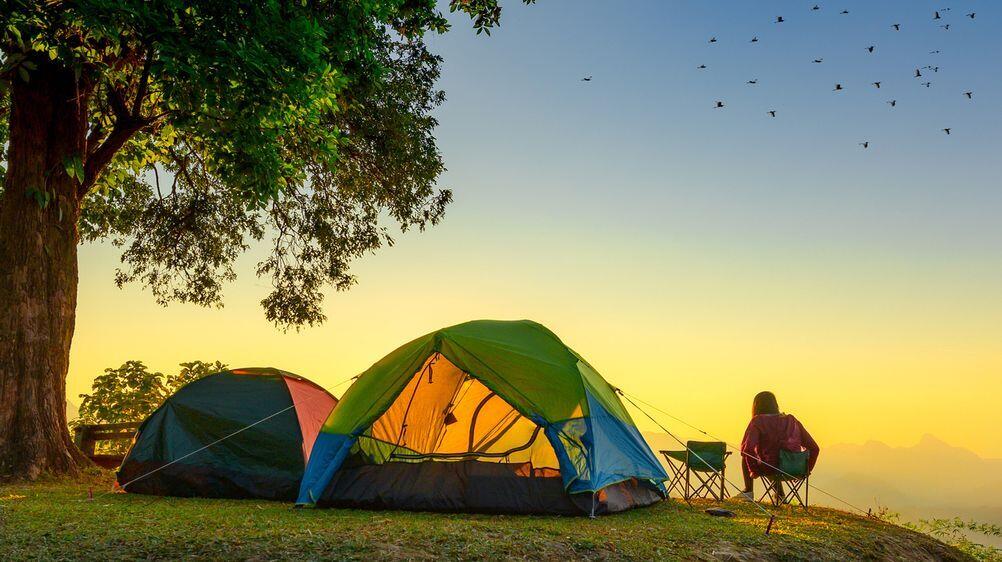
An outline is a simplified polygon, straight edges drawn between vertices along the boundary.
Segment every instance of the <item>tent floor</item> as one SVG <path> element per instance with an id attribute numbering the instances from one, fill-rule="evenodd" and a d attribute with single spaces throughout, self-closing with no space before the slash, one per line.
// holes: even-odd
<path id="1" fill-rule="evenodd" d="M 465 512 L 509 514 L 542 514 L 585 515 L 592 512 L 592 494 L 566 494 L 561 476 L 523 476 L 528 472 L 526 465 L 469 460 L 453 462 L 428 461 L 419 463 L 391 462 L 378 465 L 345 466 L 337 472 L 323 495 L 316 503 L 321 507 L 341 507 L 371 509 L 396 509 L 420 511 Z M 651 504 L 661 500 L 662 496 L 652 487 L 633 481 L 628 481 L 608 487 L 597 495 L 595 513 L 608 513 Z"/>

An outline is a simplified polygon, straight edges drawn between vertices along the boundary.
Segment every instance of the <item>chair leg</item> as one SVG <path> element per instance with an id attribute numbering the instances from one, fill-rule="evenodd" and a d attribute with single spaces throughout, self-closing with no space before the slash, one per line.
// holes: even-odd
<path id="1" fill-rule="evenodd" d="M 668 465 L 672 472 L 672 476 L 668 486 L 667 486 L 666 491 L 668 495 L 677 490 L 679 493 L 684 495 L 683 482 L 683 471 L 682 467 L 674 462 L 670 457 L 666 457 Z"/>
<path id="2" fill-rule="evenodd" d="M 771 503 L 775 504 L 774 492 L 772 480 L 765 476 L 760 477 L 762 483 L 764 487 L 764 491 L 758 500 L 760 503 L 767 498 Z"/>
<path id="3" fill-rule="evenodd" d="M 687 504 L 691 505 L 690 488 L 690 471 L 687 464 L 685 471 L 685 491 L 684 498 Z"/>
<path id="4" fill-rule="evenodd" d="M 691 497 L 698 498 L 705 498 L 709 496 L 716 498 L 716 495 L 713 489 L 715 485 L 718 473 L 713 472 L 704 478 L 700 472 L 693 472 L 699 484 L 692 489 Z"/>
<path id="5" fill-rule="evenodd" d="M 790 490 L 787 495 L 787 503 L 792 505 L 794 498 L 805 510 L 808 506 L 809 483 L 807 478 L 799 480 L 791 481 L 789 482 Z M 803 490 L 803 495 L 801 495 L 801 490 Z"/>
<path id="6" fill-rule="evenodd" d="M 726 481 L 726 463 L 720 472 L 720 497 L 719 501 L 723 501 L 727 498 L 725 485 Z"/>
<path id="7" fill-rule="evenodd" d="M 780 490 L 781 490 L 779 480 L 768 478 L 763 478 L 768 487 L 768 491 L 767 493 L 771 501 L 774 506 L 780 506 L 783 504 L 784 498 Z"/>

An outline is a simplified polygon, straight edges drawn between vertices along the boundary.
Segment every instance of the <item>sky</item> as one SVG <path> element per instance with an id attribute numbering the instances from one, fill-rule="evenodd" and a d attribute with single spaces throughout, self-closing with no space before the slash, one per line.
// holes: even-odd
<path id="1" fill-rule="evenodd" d="M 349 292 L 328 294 L 325 326 L 285 334 L 266 322 L 259 304 L 270 284 L 252 274 L 262 247 L 242 258 L 221 310 L 179 305 L 162 308 L 138 285 L 117 289 L 112 281 L 120 251 L 107 243 L 82 246 L 78 314 L 67 392 L 73 402 L 103 370 L 135 358 L 164 373 L 191 359 L 220 360 L 232 366 L 275 366 L 308 377 L 341 395 L 346 381 L 406 341 L 443 326 L 480 318 L 536 320 L 553 330 L 615 385 L 717 436 L 739 441 L 756 391 L 774 390 L 784 410 L 798 415 L 821 444 L 873 441 L 909 446 L 928 433 L 987 457 L 1002 457 L 1002 232 L 1001 174 L 1002 4 L 988 1 L 824 1 L 812 1 L 540 0 L 534 7 L 506 1 L 502 26 L 489 37 L 475 35 L 467 21 L 455 16 L 453 31 L 430 42 L 445 59 L 441 86 L 447 93 L 436 135 L 448 169 L 439 182 L 456 193 L 443 223 L 424 233 L 412 233 L 354 265 L 359 284 Z M 676 421 L 654 414 L 682 439 L 699 436 Z M 948 7 L 948 31 L 932 20 L 933 10 Z M 928 65 L 941 67 L 917 80 L 913 70 Z M 637 424 L 646 431 L 656 427 L 637 411 Z"/>

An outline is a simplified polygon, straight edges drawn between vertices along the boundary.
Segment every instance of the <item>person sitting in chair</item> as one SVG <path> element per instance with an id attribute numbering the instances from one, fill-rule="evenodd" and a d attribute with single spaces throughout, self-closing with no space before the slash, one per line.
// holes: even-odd
<path id="1" fill-rule="evenodd" d="M 776 397 L 772 392 L 764 391 L 757 394 L 753 401 L 752 416 L 741 444 L 742 468 L 744 479 L 744 489 L 741 495 L 744 499 L 754 500 L 754 478 L 775 474 L 779 463 L 780 450 L 794 452 L 809 451 L 808 473 L 814 469 L 819 453 L 819 446 L 806 430 L 802 423 L 791 414 L 785 414 L 780 411 Z M 775 490 L 781 497 L 782 488 Z M 782 486 L 777 481 L 776 486 Z"/>

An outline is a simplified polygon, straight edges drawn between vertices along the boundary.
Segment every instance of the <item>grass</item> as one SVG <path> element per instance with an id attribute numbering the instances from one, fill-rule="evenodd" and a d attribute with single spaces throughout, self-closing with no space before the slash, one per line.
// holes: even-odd
<path id="1" fill-rule="evenodd" d="M 0 485 L 0 560 L 49 559 L 59 560 L 236 559 L 248 560 L 313 559 L 612 559 L 844 560 L 848 559 L 941 560 L 968 560 L 963 554 L 931 538 L 891 524 L 824 508 L 773 510 L 778 518 L 770 535 L 763 534 L 768 519 L 750 503 L 728 502 L 724 505 L 736 513 L 734 518 L 711 517 L 701 511 L 710 504 L 699 504 L 692 508 L 673 500 L 647 508 L 595 519 L 545 516 L 502 516 L 381 511 L 294 509 L 288 504 L 261 501 L 164 498 L 124 494 L 102 494 L 110 488 L 112 476 L 105 474 L 72 481 L 62 480 Z M 91 488 L 96 498 L 86 499 Z"/>

